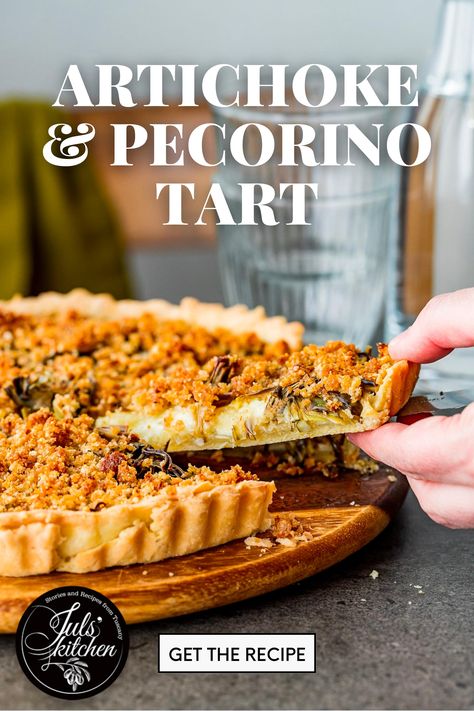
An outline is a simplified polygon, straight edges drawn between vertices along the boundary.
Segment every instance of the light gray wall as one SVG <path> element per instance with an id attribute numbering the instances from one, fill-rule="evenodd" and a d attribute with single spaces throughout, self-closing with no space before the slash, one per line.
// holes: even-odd
<path id="1" fill-rule="evenodd" d="M 3 0 L 0 25 L 0 95 L 22 93 L 56 97 L 68 64 L 77 63 L 86 70 L 97 63 L 195 63 L 205 65 L 221 62 L 232 63 L 288 63 L 297 65 L 312 62 L 331 64 L 348 63 L 424 63 L 429 53 L 441 0 L 75 0 Z"/>

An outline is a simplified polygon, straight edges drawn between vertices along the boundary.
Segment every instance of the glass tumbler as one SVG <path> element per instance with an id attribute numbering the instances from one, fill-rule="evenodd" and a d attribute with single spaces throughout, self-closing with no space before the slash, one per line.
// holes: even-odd
<path id="1" fill-rule="evenodd" d="M 323 161 L 320 124 L 356 124 L 373 140 L 376 135 L 372 124 L 383 124 L 382 134 L 388 132 L 391 123 L 396 123 L 393 110 L 367 108 L 347 109 L 332 106 L 322 109 L 290 108 L 283 110 L 231 108 L 215 110 L 214 122 L 226 125 L 226 139 L 218 137 L 227 154 L 226 166 L 220 168 L 215 178 L 220 182 L 235 221 L 240 221 L 240 182 L 266 183 L 272 185 L 279 195 L 279 183 L 318 183 L 318 199 L 306 197 L 306 225 L 290 225 L 292 207 L 291 198 L 275 199 L 272 205 L 278 225 L 263 225 L 257 209 L 255 213 L 256 225 L 217 225 L 219 259 L 226 304 L 244 303 L 250 307 L 263 305 L 270 316 L 279 314 L 304 323 L 306 342 L 324 343 L 328 340 L 345 340 L 364 348 L 379 336 L 385 298 L 389 233 L 394 226 L 397 170 L 381 150 L 381 165 L 375 166 L 356 148 L 351 148 L 351 160 L 356 165 L 281 167 L 281 134 L 278 123 L 307 123 L 316 129 L 316 160 Z M 273 131 L 276 149 L 270 161 L 259 167 L 243 167 L 233 160 L 228 149 L 228 139 L 233 130 L 245 123 L 261 123 Z M 248 161 L 259 152 L 258 141 L 254 141 L 252 131 L 248 128 L 245 148 Z M 338 145 L 338 163 L 347 162 L 344 135 Z"/>

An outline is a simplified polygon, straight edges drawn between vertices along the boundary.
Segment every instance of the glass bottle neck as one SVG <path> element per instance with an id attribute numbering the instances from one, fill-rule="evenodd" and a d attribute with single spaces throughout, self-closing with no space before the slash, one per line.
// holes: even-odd
<path id="1" fill-rule="evenodd" d="M 426 88 L 429 93 L 448 96 L 466 96 L 474 93 L 474 0 L 444 0 L 440 16 L 434 52 L 426 81 Z"/>

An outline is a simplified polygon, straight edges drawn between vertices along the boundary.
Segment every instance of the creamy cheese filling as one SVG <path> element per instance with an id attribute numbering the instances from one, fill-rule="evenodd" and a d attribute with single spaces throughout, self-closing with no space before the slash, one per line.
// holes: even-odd
<path id="1" fill-rule="evenodd" d="M 173 451 L 215 449 L 239 446 L 243 447 L 269 443 L 281 442 L 304 438 L 359 431 L 373 428 L 380 424 L 381 417 L 388 418 L 387 398 L 391 386 L 387 378 L 377 393 L 365 393 L 360 400 L 361 412 L 359 416 L 354 415 L 348 407 L 334 412 L 301 411 L 297 406 L 288 405 L 275 412 L 269 406 L 269 394 L 238 398 L 227 405 L 216 409 L 211 418 L 204 420 L 200 417 L 200 407 L 196 404 L 165 409 L 161 414 L 152 415 L 130 412 L 114 412 L 97 420 L 96 425 L 100 428 L 124 428 L 154 446 Z"/>

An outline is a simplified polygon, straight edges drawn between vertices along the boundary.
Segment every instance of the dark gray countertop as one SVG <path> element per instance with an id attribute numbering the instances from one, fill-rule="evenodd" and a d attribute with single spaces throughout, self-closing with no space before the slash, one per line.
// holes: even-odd
<path id="1" fill-rule="evenodd" d="M 262 598 L 189 617 L 131 628 L 131 651 L 123 674 L 109 689 L 97 696 L 77 703 L 65 702 L 48 697 L 31 685 L 20 670 L 16 660 L 13 637 L 0 638 L 0 709 L 88 709 L 184 709 L 282 709 L 295 708 L 474 709 L 474 531 L 449 531 L 429 521 L 411 496 L 394 523 L 368 547 L 325 573 Z M 157 673 L 157 633 L 308 632 L 317 633 L 317 674 L 228 674 L 174 675 Z M 142 298 L 155 297 L 158 283 L 160 296 L 176 301 L 190 293 L 203 300 L 222 300 L 215 250 L 153 252 L 146 250 L 133 255 L 131 266 Z M 376 581 L 368 576 L 374 567 L 381 575 Z M 423 595 L 413 585 L 422 585 Z"/>
<path id="2" fill-rule="evenodd" d="M 431 522 L 420 510 L 411 494 L 397 519 L 382 535 L 363 550 L 330 570 L 296 585 L 264 597 L 228 607 L 179 619 L 131 627 L 131 655 L 121 676 L 106 692 L 81 702 L 69 703 L 46 696 L 27 681 L 17 665 L 13 636 L 0 639 L 0 708 L 5 709 L 87 708 L 102 709 L 285 709 L 289 708 L 340 709 L 474 709 L 474 531 L 450 531 Z M 157 674 L 157 633 L 305 632 L 317 632 L 317 674 Z M 373 568 L 379 571 L 379 578 L 375 580 L 368 576 Z M 423 595 L 418 592 L 414 585 L 422 585 Z"/>

